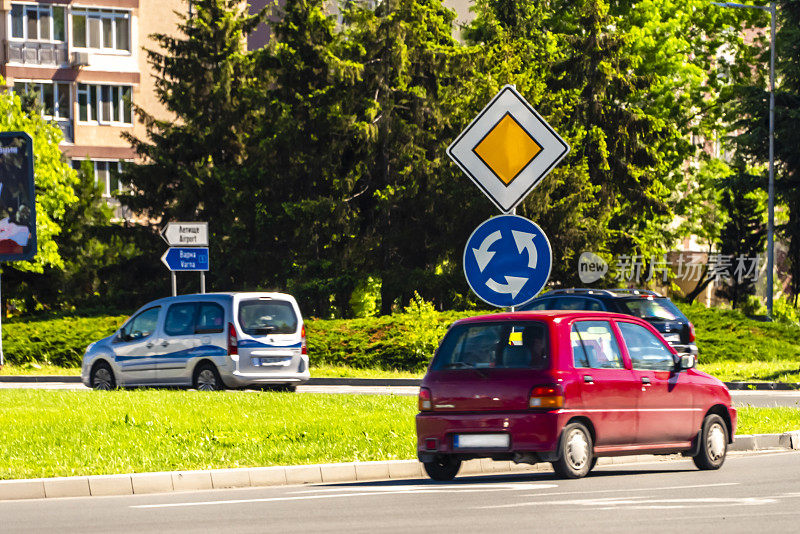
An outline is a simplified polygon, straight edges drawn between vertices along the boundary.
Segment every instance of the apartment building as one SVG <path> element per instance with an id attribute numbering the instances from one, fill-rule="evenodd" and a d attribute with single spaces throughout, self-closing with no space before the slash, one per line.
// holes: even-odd
<path id="1" fill-rule="evenodd" d="M 155 96 L 155 80 L 151 74 L 144 48 L 151 49 L 157 45 L 148 37 L 154 33 L 176 33 L 179 20 L 176 12 L 188 12 L 189 4 L 183 0 L 52 0 L 26 1 L 0 0 L 0 12 L 4 21 L 0 28 L 3 46 L 0 52 L 0 71 L 7 89 L 19 93 L 33 90 L 39 93 L 45 117 L 56 122 L 65 134 L 61 149 L 76 168 L 84 159 L 92 162 L 105 195 L 110 197 L 120 186 L 115 176 L 120 161 L 135 159 L 133 148 L 120 136 L 125 131 L 144 138 L 145 128 L 138 123 L 132 109 L 132 102 L 161 118 L 167 114 Z"/>

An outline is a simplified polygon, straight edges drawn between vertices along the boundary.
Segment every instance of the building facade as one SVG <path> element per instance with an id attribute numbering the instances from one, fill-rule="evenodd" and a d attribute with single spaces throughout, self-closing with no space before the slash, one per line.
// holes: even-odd
<path id="1" fill-rule="evenodd" d="M 91 160 L 106 197 L 121 187 L 114 175 L 120 161 L 135 159 L 135 152 L 121 134 L 127 132 L 143 138 L 144 126 L 137 122 L 131 103 L 135 103 L 158 117 L 165 117 L 166 113 L 155 94 L 155 83 L 143 48 L 152 49 L 157 45 L 148 36 L 154 33 L 176 33 L 179 21 L 178 12 L 188 11 L 188 4 L 182 0 L 146 0 L 20 1 L 0 0 L 0 10 L 4 22 L 0 27 L 3 45 L 0 51 L 0 71 L 7 89 L 19 93 L 36 91 L 43 106 L 43 116 L 56 122 L 65 134 L 61 149 L 76 168 L 84 160 Z"/>

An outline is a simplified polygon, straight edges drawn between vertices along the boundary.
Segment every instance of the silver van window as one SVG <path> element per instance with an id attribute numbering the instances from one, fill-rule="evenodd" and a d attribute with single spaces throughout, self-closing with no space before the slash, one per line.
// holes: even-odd
<path id="1" fill-rule="evenodd" d="M 224 331 L 224 310 L 219 304 L 211 303 L 199 303 L 199 311 L 196 320 L 195 329 L 195 333 L 199 334 L 220 333 Z"/>
<path id="2" fill-rule="evenodd" d="M 275 299 L 253 299 L 240 301 L 238 316 L 240 326 L 244 332 L 249 335 L 290 334 L 297 332 L 298 320 L 291 302 Z"/>
<path id="3" fill-rule="evenodd" d="M 160 311 L 160 307 L 154 307 L 143 311 L 131 319 L 120 331 L 120 338 L 124 341 L 129 341 L 141 339 L 148 337 L 154 332 L 157 325 L 158 316 Z"/>
<path id="4" fill-rule="evenodd" d="M 164 324 L 164 330 L 166 334 L 171 336 L 190 335 L 194 335 L 194 318 L 196 307 L 196 303 L 178 303 L 170 306 L 167 312 Z"/>
<path id="5" fill-rule="evenodd" d="M 177 303 L 170 306 L 165 319 L 164 331 L 167 335 L 176 336 L 200 334 L 219 333 L 224 332 L 224 310 L 219 304 L 208 302 L 192 302 L 190 303 Z"/>

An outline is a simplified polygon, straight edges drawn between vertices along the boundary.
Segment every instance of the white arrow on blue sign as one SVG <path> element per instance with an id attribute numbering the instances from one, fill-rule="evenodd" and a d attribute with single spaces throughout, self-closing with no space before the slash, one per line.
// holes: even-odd
<path id="1" fill-rule="evenodd" d="M 549 241 L 539 226 L 527 219 L 514 215 L 501 215 L 490 219 L 481 224 L 469 238 L 464 253 L 464 270 L 468 283 L 477 296 L 489 304 L 498 307 L 518 306 L 531 300 L 538 294 L 548 281 L 552 264 L 552 251 Z"/>
<path id="2" fill-rule="evenodd" d="M 209 249 L 202 247 L 172 247 L 167 250 L 160 260 L 172 271 L 209 271 Z"/>

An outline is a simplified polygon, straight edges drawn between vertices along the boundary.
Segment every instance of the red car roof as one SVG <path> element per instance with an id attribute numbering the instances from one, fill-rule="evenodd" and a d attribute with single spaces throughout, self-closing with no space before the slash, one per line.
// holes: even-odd
<path id="1" fill-rule="evenodd" d="M 543 320 L 552 321 L 558 319 L 595 318 L 634 319 L 643 322 L 642 320 L 630 315 L 610 312 L 600 311 L 572 310 L 550 310 L 548 311 L 535 311 L 507 312 L 483 315 L 465 318 L 455 322 L 460 323 L 465 323 L 487 321 L 530 320 Z"/>

